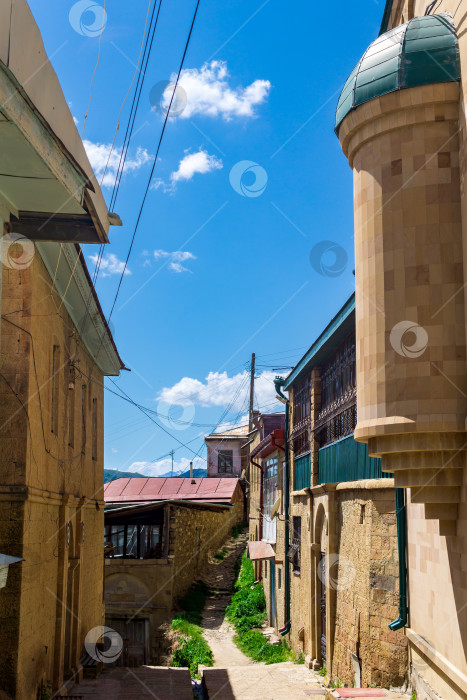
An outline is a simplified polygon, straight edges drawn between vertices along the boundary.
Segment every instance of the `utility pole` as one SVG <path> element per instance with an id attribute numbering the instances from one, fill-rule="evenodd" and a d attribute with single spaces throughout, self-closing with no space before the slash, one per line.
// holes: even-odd
<path id="1" fill-rule="evenodd" d="M 170 452 L 172 460 L 171 475 L 173 478 L 174 461 L 174 452 L 173 448 L 171 452 Z"/>
<path id="2" fill-rule="evenodd" d="M 250 390 L 249 413 L 249 431 L 251 432 L 253 428 L 253 417 L 254 395 L 254 391 L 255 369 L 255 353 L 252 353 L 250 371 Z"/>

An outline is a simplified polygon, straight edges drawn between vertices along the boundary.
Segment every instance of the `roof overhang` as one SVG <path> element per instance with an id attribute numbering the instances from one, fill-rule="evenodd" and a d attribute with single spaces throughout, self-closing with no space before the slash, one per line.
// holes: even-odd
<path id="1" fill-rule="evenodd" d="M 118 376 L 121 369 L 125 368 L 117 350 L 116 346 L 97 297 L 81 250 L 78 244 L 66 243 L 60 246 L 53 242 L 40 242 L 35 245 L 51 278 L 54 279 L 54 286 L 78 332 L 83 343 L 98 367 L 105 376 Z"/>
<path id="2" fill-rule="evenodd" d="M 249 541 L 248 544 L 249 556 L 251 560 L 259 560 L 270 559 L 275 557 L 275 553 L 272 547 L 269 543 L 262 541 Z"/>
<path id="3" fill-rule="evenodd" d="M 109 216 L 103 196 L 88 159 L 57 77 L 46 54 L 40 33 L 26 0 L 4 0 L 0 5 L 0 147 L 2 154 L 2 164 L 0 168 L 0 193 L 7 202 L 14 217 L 12 229 L 34 241 L 64 241 L 88 243 L 107 243 L 109 224 L 118 223 L 118 217 Z"/>
<path id="4" fill-rule="evenodd" d="M 285 431 L 282 429 L 276 429 L 264 438 L 252 451 L 250 455 L 250 458 L 258 457 L 263 459 L 279 449 L 281 445 L 277 443 L 284 443 L 285 439 Z"/>
<path id="5" fill-rule="evenodd" d="M 169 500 L 153 501 L 149 503 L 137 503 L 118 505 L 114 503 L 105 504 L 105 519 L 111 519 L 123 516 L 130 516 L 152 511 L 162 508 L 166 505 L 170 505 L 193 508 L 212 510 L 227 510 L 233 508 L 232 504 L 214 503 L 173 499 L 167 499 Z"/>
<path id="6" fill-rule="evenodd" d="M 328 355 L 336 349 L 345 339 L 355 326 L 355 293 L 347 301 L 337 314 L 331 321 L 315 342 L 305 354 L 285 380 L 283 389 L 289 390 L 291 386 L 307 372 L 311 370 L 314 366 L 318 366 L 323 363 Z"/>

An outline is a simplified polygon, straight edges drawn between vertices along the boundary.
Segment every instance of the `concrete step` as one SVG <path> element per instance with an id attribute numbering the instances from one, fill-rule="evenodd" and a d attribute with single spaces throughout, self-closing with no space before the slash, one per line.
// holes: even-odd
<path id="1" fill-rule="evenodd" d="M 290 662 L 269 665 L 257 664 L 246 666 L 223 668 L 209 668 L 203 669 L 202 678 L 203 685 L 210 700 L 265 700 L 303 700 L 307 696 L 324 697 L 324 690 L 318 676 L 304 666 Z"/>
<path id="2" fill-rule="evenodd" d="M 176 668 L 143 666 L 138 668 L 106 668 L 98 678 L 85 680 L 74 687 L 70 694 L 71 697 L 93 698 L 101 700 L 154 700 L 193 700 L 192 685 L 189 670 Z"/>

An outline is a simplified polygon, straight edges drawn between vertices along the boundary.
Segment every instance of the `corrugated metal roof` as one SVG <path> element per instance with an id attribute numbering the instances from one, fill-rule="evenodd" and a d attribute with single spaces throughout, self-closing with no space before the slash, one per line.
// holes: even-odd
<path id="1" fill-rule="evenodd" d="M 107 483 L 104 488 L 104 499 L 106 503 L 120 503 L 168 500 L 172 499 L 211 502 L 231 502 L 235 490 L 239 482 L 237 478 L 222 479 L 205 477 L 193 479 L 194 485 L 190 478 L 166 477 L 135 477 L 131 478 L 120 478 Z"/>
<path id="2" fill-rule="evenodd" d="M 345 83 L 337 105 L 335 123 L 336 132 L 346 115 L 357 107 L 379 96 L 398 90 L 429 84 L 460 81 L 460 66 L 458 40 L 452 16 L 446 13 L 441 14 L 417 17 L 379 36 L 369 47 Z"/>

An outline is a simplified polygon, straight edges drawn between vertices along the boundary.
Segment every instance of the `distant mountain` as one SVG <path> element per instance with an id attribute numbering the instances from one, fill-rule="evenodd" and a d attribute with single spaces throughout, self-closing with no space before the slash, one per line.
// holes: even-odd
<path id="1" fill-rule="evenodd" d="M 173 475 L 170 471 L 158 476 L 162 477 L 169 477 L 190 478 L 190 470 L 188 470 L 181 472 L 174 472 Z M 207 469 L 195 468 L 193 470 L 193 477 L 200 478 L 207 476 Z"/>
<path id="2" fill-rule="evenodd" d="M 104 469 L 104 483 L 106 483 L 122 477 L 144 477 L 144 475 L 136 472 L 131 472 L 121 471 L 114 469 Z"/>
<path id="3" fill-rule="evenodd" d="M 114 469 L 104 469 L 104 483 L 107 483 L 116 479 L 124 477 L 145 477 L 149 476 L 136 472 L 131 472 L 121 471 Z M 200 478 L 207 476 L 207 469 L 195 468 L 193 470 L 193 477 Z M 172 476 L 182 478 L 190 478 L 190 471 L 189 469 L 183 472 L 174 472 Z M 169 472 L 159 475 L 161 477 L 171 477 L 173 473 Z"/>

